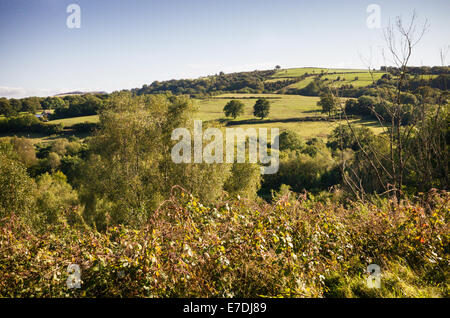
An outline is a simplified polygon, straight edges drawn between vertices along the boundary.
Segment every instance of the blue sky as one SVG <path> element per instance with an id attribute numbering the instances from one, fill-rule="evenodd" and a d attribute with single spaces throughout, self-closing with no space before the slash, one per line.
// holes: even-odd
<path id="1" fill-rule="evenodd" d="M 272 68 L 279 63 L 283 68 L 309 66 L 366 68 L 359 56 L 372 57 L 372 63 L 376 66 L 384 64 L 380 51 L 384 44 L 382 29 L 370 29 L 366 26 L 367 6 L 373 3 L 381 6 L 381 27 L 397 16 L 408 18 L 415 8 L 420 22 L 427 18 L 430 24 L 430 29 L 418 46 L 411 60 L 411 65 L 440 65 L 439 48 L 449 45 L 450 18 L 450 1 L 396 0 L 383 1 L 343 0 L 338 1 L 266 0 L 94 0 L 0 0 L 0 96 L 19 97 L 34 95 L 43 96 L 74 90 L 100 90 L 109 91 L 138 87 L 156 80 L 191 78 L 219 73 Z M 66 8 L 73 2 L 81 7 L 81 29 L 68 29 Z"/>

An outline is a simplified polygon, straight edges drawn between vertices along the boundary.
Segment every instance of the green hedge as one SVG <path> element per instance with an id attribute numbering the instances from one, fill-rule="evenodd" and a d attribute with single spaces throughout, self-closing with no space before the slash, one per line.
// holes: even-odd
<path id="1" fill-rule="evenodd" d="M 32 133 L 40 133 L 49 135 L 61 132 L 63 129 L 63 124 L 54 124 L 46 123 L 41 121 L 36 117 L 32 115 L 25 115 L 16 117 L 0 119 L 0 133 L 15 133 L 19 132 Z"/>

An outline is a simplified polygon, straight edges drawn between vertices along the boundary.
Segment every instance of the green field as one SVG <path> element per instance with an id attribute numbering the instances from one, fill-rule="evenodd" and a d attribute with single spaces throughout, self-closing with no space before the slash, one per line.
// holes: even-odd
<path id="1" fill-rule="evenodd" d="M 281 133 L 284 130 L 291 130 L 296 132 L 300 136 L 305 139 L 310 139 L 316 137 L 326 139 L 327 137 L 332 131 L 335 128 L 339 125 L 339 122 L 315 121 L 310 121 L 308 122 L 298 122 L 276 123 L 269 123 L 247 124 L 236 126 L 231 126 L 232 128 L 236 127 L 240 127 L 245 129 L 253 127 L 254 128 L 279 128 Z M 350 120 L 351 123 L 367 127 L 373 131 L 374 133 L 378 133 L 382 132 L 382 128 L 377 126 L 374 121 Z M 343 120 L 340 124 L 346 124 Z"/>
<path id="2" fill-rule="evenodd" d="M 98 115 L 92 115 L 90 116 L 84 116 L 68 118 L 60 119 L 49 121 L 51 123 L 60 123 L 64 125 L 65 127 L 80 123 L 86 123 L 84 122 L 92 123 L 96 123 L 100 120 L 99 119 Z"/>
<path id="3" fill-rule="evenodd" d="M 439 76 L 440 75 L 433 74 L 435 75 L 426 74 L 428 75 L 420 75 L 420 77 L 421 79 L 430 80 L 435 78 Z"/>
<path id="4" fill-rule="evenodd" d="M 273 78 L 292 77 L 299 77 L 307 73 L 310 74 L 321 74 L 322 72 L 327 73 L 363 73 L 367 72 L 367 70 L 361 69 L 349 69 L 329 68 L 306 67 L 304 68 L 297 68 L 283 69 L 278 71 L 273 75 L 272 76 Z"/>
<path id="5" fill-rule="evenodd" d="M 336 74 L 332 74 L 323 76 L 322 79 L 328 79 L 332 86 L 339 86 L 351 84 L 355 87 L 362 87 L 367 86 L 372 84 L 381 78 L 385 73 L 381 72 L 375 72 L 371 74 L 368 72 L 363 73 L 358 73 Z M 335 80 L 340 77 L 340 81 Z M 333 83 L 332 81 L 337 81 Z"/>
<path id="6" fill-rule="evenodd" d="M 376 71 L 371 74 L 368 70 L 358 69 L 339 69 L 317 68 L 313 68 L 296 68 L 281 70 L 277 71 L 267 82 L 274 82 L 302 76 L 307 73 L 310 75 L 296 83 L 294 83 L 286 87 L 289 89 L 301 89 L 305 87 L 321 74 L 325 74 L 319 79 L 323 80 L 328 79 L 324 82 L 334 87 L 338 87 L 344 85 L 351 85 L 354 87 L 364 87 L 373 84 L 373 81 L 377 81 L 386 73 L 382 72 Z M 339 76 L 340 80 L 336 81 Z"/>
<path id="7" fill-rule="evenodd" d="M 223 108 L 227 102 L 233 99 L 238 99 L 245 104 L 244 115 L 238 117 L 235 121 L 246 121 L 245 123 L 229 126 L 235 128 L 279 128 L 281 131 L 287 129 L 293 130 L 306 139 L 317 137 L 326 138 L 329 133 L 338 125 L 338 122 L 320 121 L 300 121 L 302 118 L 309 117 L 326 117 L 321 112 L 321 107 L 316 105 L 320 97 L 312 97 L 296 95 L 266 94 L 224 94 L 213 98 L 195 101 L 199 109 L 193 118 L 208 121 L 218 120 L 226 118 L 223 112 Z M 256 97 L 264 97 L 269 98 L 271 105 L 270 115 L 267 119 L 272 121 L 268 123 L 257 119 L 253 116 L 253 106 L 256 101 Z M 351 122 L 371 128 L 376 133 L 382 132 L 375 121 L 364 121 L 356 119 Z M 295 122 L 298 117 L 300 120 Z"/>
<path id="8" fill-rule="evenodd" d="M 264 83 L 278 82 L 282 81 L 289 80 L 289 78 L 271 78 L 264 81 Z"/>
<path id="9" fill-rule="evenodd" d="M 315 77 L 314 76 L 310 76 L 300 81 L 295 83 L 288 86 L 286 87 L 289 88 L 301 89 L 305 87 L 314 80 Z"/>
<path id="10" fill-rule="evenodd" d="M 196 118 L 204 120 L 214 120 L 224 118 L 223 108 L 227 102 L 233 99 L 238 99 L 243 102 L 245 106 L 244 115 L 241 116 L 236 120 L 253 119 L 253 107 L 256 101 L 256 98 L 248 98 L 251 97 L 264 97 L 269 98 L 271 105 L 271 110 L 269 119 L 284 119 L 320 115 L 320 107 L 317 106 L 318 97 L 311 97 L 295 95 L 265 94 L 225 94 L 217 96 L 220 98 L 214 98 L 202 100 L 197 100 L 197 104 L 199 108 Z"/>

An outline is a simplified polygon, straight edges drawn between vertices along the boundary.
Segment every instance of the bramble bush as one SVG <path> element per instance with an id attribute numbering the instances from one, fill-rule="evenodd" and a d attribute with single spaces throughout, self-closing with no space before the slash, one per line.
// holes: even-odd
<path id="1" fill-rule="evenodd" d="M 369 297 L 448 297 L 449 234 L 448 229 L 449 193 L 433 191 L 411 201 L 394 202 L 386 199 L 376 205 L 356 202 L 344 205 L 328 200 L 317 200 L 307 192 L 295 198 L 288 192 L 273 204 L 260 204 L 244 199 L 204 205 L 182 188 L 173 187 L 169 198 L 154 211 L 141 229 L 133 229 L 123 226 L 109 227 L 103 232 L 98 232 L 80 222 L 70 225 L 63 222 L 55 224 L 44 233 L 37 234 L 16 215 L 0 220 L 0 297 Z M 381 289 L 366 288 L 366 268 L 371 262 L 382 267 Z M 66 269 L 69 264 L 80 264 L 82 284 L 80 289 L 67 289 L 66 282 L 68 275 Z"/>

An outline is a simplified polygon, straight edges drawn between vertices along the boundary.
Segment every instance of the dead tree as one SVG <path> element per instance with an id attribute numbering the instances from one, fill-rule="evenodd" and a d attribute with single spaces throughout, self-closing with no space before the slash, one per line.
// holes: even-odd
<path id="1" fill-rule="evenodd" d="M 362 145 L 360 140 L 354 129 L 354 125 L 350 121 L 345 111 L 345 107 L 339 103 L 343 117 L 367 162 L 373 171 L 382 189 L 378 194 L 388 194 L 397 200 L 402 196 L 405 172 L 410 161 L 419 163 L 411 147 L 414 139 L 416 143 L 415 147 L 427 146 L 426 150 L 421 152 L 422 155 L 437 154 L 442 166 L 446 166 L 447 152 L 442 150 L 442 136 L 433 139 L 428 136 L 420 136 L 424 138 L 414 138 L 418 130 L 422 131 L 430 114 L 426 114 L 426 105 L 415 105 L 415 107 L 422 110 L 422 112 L 415 109 L 411 117 L 410 107 L 402 99 L 402 95 L 408 84 L 408 71 L 407 67 L 414 48 L 429 28 L 427 21 L 422 26 L 418 27 L 415 11 L 406 26 L 398 16 L 394 25 L 390 23 L 384 32 L 390 63 L 395 65 L 400 72 L 395 78 L 395 89 L 384 89 L 376 85 L 378 105 L 383 108 L 384 117 L 374 106 L 371 110 L 383 131 L 378 137 L 387 142 L 389 148 L 387 152 L 380 151 L 373 145 Z M 364 188 L 361 176 L 350 169 L 343 160 L 342 169 L 344 182 L 353 192 L 357 192 L 359 197 L 364 197 Z M 372 66 L 368 64 L 368 69 L 375 85 L 375 79 Z M 438 105 L 434 119 L 439 119 L 440 108 Z M 447 103 L 445 99 L 438 103 L 442 106 Z M 408 122 L 406 118 L 407 114 L 410 118 Z M 446 55 L 441 52 L 441 56 Z M 430 168 L 426 166 L 425 170 Z"/>

